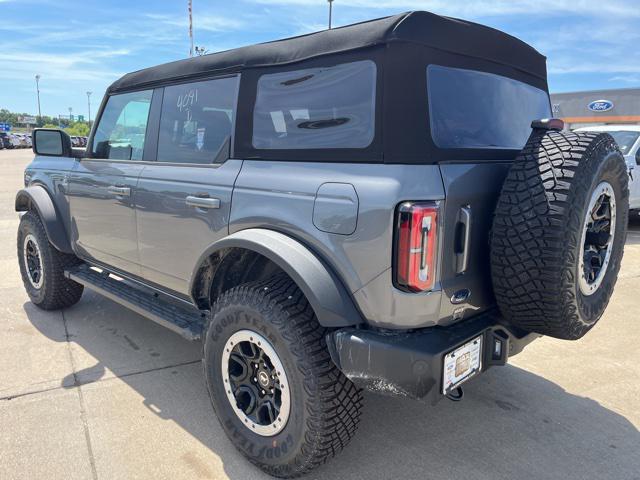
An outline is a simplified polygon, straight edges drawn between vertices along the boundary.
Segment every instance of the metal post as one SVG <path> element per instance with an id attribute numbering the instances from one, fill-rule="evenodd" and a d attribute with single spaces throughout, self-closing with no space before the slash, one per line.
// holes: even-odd
<path id="1" fill-rule="evenodd" d="M 329 4 L 329 24 L 328 28 L 331 29 L 332 27 L 332 4 L 334 0 L 327 0 Z"/>
<path id="2" fill-rule="evenodd" d="M 38 113 L 38 119 L 40 122 L 41 118 L 41 110 L 40 103 L 39 84 L 39 79 L 42 77 L 38 74 L 35 75 L 35 76 L 37 92 Z"/>
<path id="3" fill-rule="evenodd" d="M 86 94 L 87 94 L 88 104 L 88 123 L 90 127 L 91 125 L 91 109 L 90 100 L 90 96 L 92 93 L 91 91 L 87 91 Z"/>
<path id="4" fill-rule="evenodd" d="M 189 24 L 189 31 L 190 45 L 190 49 L 189 56 L 193 58 L 194 50 L 193 32 L 192 21 L 192 0 L 188 0 L 188 4 Z"/>

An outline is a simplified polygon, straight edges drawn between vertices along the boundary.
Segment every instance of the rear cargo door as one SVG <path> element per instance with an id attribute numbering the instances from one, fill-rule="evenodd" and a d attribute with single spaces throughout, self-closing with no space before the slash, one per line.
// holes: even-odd
<path id="1" fill-rule="evenodd" d="M 441 309 L 441 318 L 449 318 L 454 321 L 485 310 L 495 303 L 491 284 L 489 235 L 495 209 L 504 179 L 510 166 L 510 162 L 484 162 L 475 164 L 444 164 L 440 166 L 446 195 L 444 218 L 442 258 L 441 265 L 441 282 L 443 290 Z"/>
<path id="2" fill-rule="evenodd" d="M 495 302 L 491 284 L 489 236 L 495 208 L 505 178 L 511 164 L 530 136 L 532 120 L 551 117 L 550 101 L 547 91 L 516 79 L 494 73 L 437 65 L 428 65 L 427 73 L 430 132 L 438 157 L 446 195 L 443 231 L 441 282 L 444 292 L 441 308 L 442 319 L 457 320 L 490 308 Z"/>

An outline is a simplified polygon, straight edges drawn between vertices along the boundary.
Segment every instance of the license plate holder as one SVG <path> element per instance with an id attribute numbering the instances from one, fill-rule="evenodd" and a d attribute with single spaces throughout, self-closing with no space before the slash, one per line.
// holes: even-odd
<path id="1" fill-rule="evenodd" d="M 482 366 L 483 340 L 483 335 L 480 335 L 457 347 L 453 350 L 445 355 L 443 359 L 443 372 L 442 393 L 446 395 L 466 381 L 481 372 Z"/>

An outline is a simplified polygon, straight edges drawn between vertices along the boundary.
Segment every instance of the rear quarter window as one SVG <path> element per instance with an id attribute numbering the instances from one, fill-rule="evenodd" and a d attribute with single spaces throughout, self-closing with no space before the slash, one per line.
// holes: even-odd
<path id="1" fill-rule="evenodd" d="M 545 91 L 506 77 L 490 73 L 431 65 L 426 68 L 431 136 L 438 148 L 522 149 L 530 134 L 532 120 L 551 117 L 549 96 Z"/>
<path id="2" fill-rule="evenodd" d="M 263 75 L 258 80 L 256 102 L 254 107 L 252 144 L 255 149 L 299 149 L 364 148 L 370 145 L 374 139 L 375 127 L 376 67 L 374 61 L 365 60 L 328 67 L 322 67 Z"/>

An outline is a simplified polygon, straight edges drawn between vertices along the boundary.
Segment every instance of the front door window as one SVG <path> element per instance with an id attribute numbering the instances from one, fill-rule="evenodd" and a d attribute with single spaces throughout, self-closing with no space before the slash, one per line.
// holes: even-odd
<path id="1" fill-rule="evenodd" d="M 152 95 L 152 89 L 143 91 L 114 95 L 109 98 L 102 114 L 94 137 L 92 149 L 92 158 L 126 160 L 142 160 L 147 126 Z"/>

